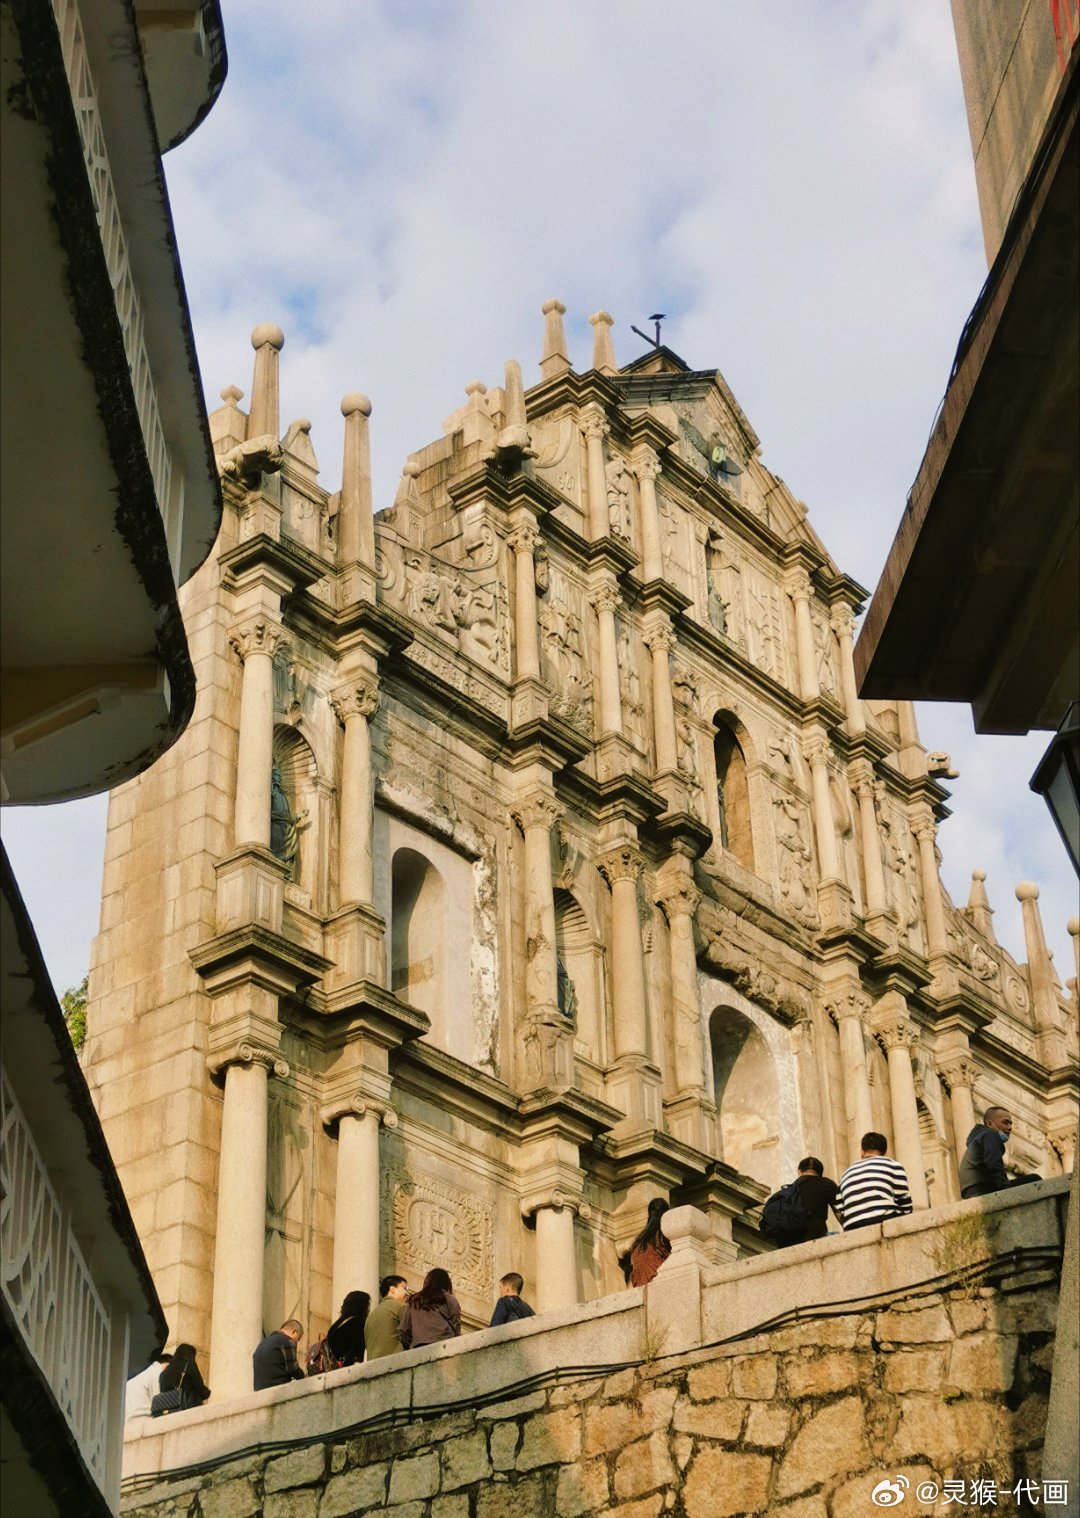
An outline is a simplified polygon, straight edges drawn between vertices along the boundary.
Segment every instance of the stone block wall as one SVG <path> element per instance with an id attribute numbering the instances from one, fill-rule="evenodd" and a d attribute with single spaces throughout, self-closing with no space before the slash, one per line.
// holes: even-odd
<path id="1" fill-rule="evenodd" d="M 723 1339 L 664 1353 L 662 1273 L 649 1289 L 353 1369 L 228 1405 L 131 1428 L 122 1511 L 131 1518 L 362 1518 L 690 1518 L 860 1518 L 874 1511 L 869 1492 L 884 1478 L 910 1481 L 904 1513 L 935 1513 L 945 1481 L 992 1481 L 1000 1496 L 992 1512 L 1033 1512 L 1007 1494 L 1020 1480 L 1064 1475 L 1040 1468 L 1058 1311 L 1064 1187 L 1060 1182 L 952 1210 L 976 1243 L 995 1216 L 1002 1246 L 968 1260 L 940 1220 L 921 1225 L 925 1259 L 938 1267 L 915 1280 L 904 1275 L 915 1235 L 834 1241 L 788 1250 L 774 1259 L 773 1313 L 767 1333 L 737 1327 Z M 664 1271 L 679 1276 L 685 1308 L 693 1296 L 687 1231 Z M 858 1300 L 871 1252 L 894 1286 Z M 938 1498 L 920 1503 L 914 1493 L 924 1481 L 936 1484 Z M 706 1296 L 721 1286 L 710 1268 L 698 1288 Z"/>

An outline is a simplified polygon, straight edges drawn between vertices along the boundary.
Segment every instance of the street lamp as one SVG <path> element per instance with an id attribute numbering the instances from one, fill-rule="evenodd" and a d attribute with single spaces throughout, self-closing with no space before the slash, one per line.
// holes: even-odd
<path id="1" fill-rule="evenodd" d="M 1068 850 L 1075 868 L 1080 874 L 1080 702 L 1072 702 L 1069 707 L 1056 733 L 1030 782 L 1031 789 L 1044 797 L 1059 833 Z"/>

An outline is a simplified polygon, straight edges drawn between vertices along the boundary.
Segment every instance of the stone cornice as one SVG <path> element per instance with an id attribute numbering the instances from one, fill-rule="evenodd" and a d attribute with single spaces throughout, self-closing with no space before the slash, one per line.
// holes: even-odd
<path id="1" fill-rule="evenodd" d="M 427 1015 L 372 981 L 360 980 L 329 990 L 315 986 L 308 992 L 304 1006 L 304 1019 L 330 1024 L 326 1039 L 327 1047 L 341 1047 L 360 1039 L 368 1040 L 385 1049 L 394 1049 L 426 1035 L 430 1029 L 430 1020 Z"/>
<path id="2" fill-rule="evenodd" d="M 241 982 L 249 981 L 279 995 L 293 995 L 317 981 L 332 967 L 332 961 L 264 927 L 252 925 L 235 929 L 205 941 L 188 952 L 191 963 L 205 982 L 210 995 L 217 995 Z"/>
<path id="3" fill-rule="evenodd" d="M 275 539 L 264 533 L 258 533 L 242 541 L 222 554 L 218 561 L 223 581 L 233 586 L 244 577 L 264 569 L 285 582 L 292 593 L 302 590 L 333 572 L 334 566 L 289 538 Z"/>

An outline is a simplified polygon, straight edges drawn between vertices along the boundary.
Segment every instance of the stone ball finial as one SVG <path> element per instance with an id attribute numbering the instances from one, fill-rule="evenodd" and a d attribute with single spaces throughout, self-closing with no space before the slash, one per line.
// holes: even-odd
<path id="1" fill-rule="evenodd" d="M 220 398 L 228 405 L 235 405 L 243 398 L 244 392 L 234 385 L 228 385 L 219 392 Z"/>
<path id="2" fill-rule="evenodd" d="M 588 320 L 591 325 L 596 326 L 601 324 L 609 326 L 614 325 L 614 318 L 605 310 L 599 310 L 588 317 Z"/>
<path id="3" fill-rule="evenodd" d="M 297 432 L 308 434 L 310 433 L 312 426 L 311 420 L 307 418 L 299 418 L 292 424 Z"/>
<path id="4" fill-rule="evenodd" d="M 1021 882 L 1016 886 L 1015 891 L 1016 898 L 1022 902 L 1028 900 L 1038 900 L 1040 893 L 1039 886 L 1032 882 Z"/>
<path id="5" fill-rule="evenodd" d="M 977 868 L 972 871 L 972 879 L 981 882 L 985 882 L 987 878 L 987 872 L 981 868 Z"/>
<path id="6" fill-rule="evenodd" d="M 544 302 L 541 311 L 545 316 L 553 312 L 557 312 L 560 316 L 565 314 L 566 308 L 562 302 L 555 298 L 552 298 Z"/>
<path id="7" fill-rule="evenodd" d="M 1067 923 L 1067 931 L 1071 937 L 1080 937 L 1080 917 L 1071 917 Z"/>
<path id="8" fill-rule="evenodd" d="M 351 392 L 341 399 L 340 405 L 342 414 L 346 417 L 357 412 L 365 416 L 370 416 L 372 409 L 372 403 L 367 396 L 359 392 Z"/>
<path id="9" fill-rule="evenodd" d="M 251 337 L 252 345 L 256 350 L 268 344 L 278 350 L 282 349 L 285 339 L 282 330 L 276 325 L 272 323 L 261 323 L 253 331 Z"/>
<path id="10" fill-rule="evenodd" d="M 417 479 L 422 471 L 419 463 L 414 460 L 410 460 L 405 463 L 403 470 L 403 475 L 407 478 Z"/>
<path id="11" fill-rule="evenodd" d="M 465 389 L 466 394 L 470 396 L 475 395 L 483 395 L 487 393 L 487 387 L 481 380 L 475 380 L 466 384 Z"/>

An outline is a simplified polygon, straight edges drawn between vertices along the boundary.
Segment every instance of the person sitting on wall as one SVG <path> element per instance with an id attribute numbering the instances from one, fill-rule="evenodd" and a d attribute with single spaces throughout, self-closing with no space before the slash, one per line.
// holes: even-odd
<path id="1" fill-rule="evenodd" d="M 999 1106 L 992 1106 L 986 1109 L 982 1123 L 976 1124 L 968 1136 L 966 1148 L 960 1164 L 959 1175 L 962 1198 L 978 1197 L 1042 1179 L 1037 1174 L 1023 1174 L 1013 1178 L 1007 1174 L 1003 1161 L 1005 1146 L 1013 1128 L 1013 1117 L 1007 1109 Z"/>
<path id="2" fill-rule="evenodd" d="M 802 1241 L 807 1241 L 826 1237 L 828 1233 L 828 1213 L 830 1208 L 840 1221 L 837 1199 L 839 1188 L 835 1181 L 825 1176 L 823 1162 L 815 1156 L 808 1156 L 799 1162 L 796 1176 L 802 1206 L 809 1216 L 810 1222 Z"/>
<path id="3" fill-rule="evenodd" d="M 369 1361 L 401 1352 L 402 1345 L 397 1333 L 409 1296 L 406 1279 L 399 1275 L 389 1275 L 381 1279 L 379 1285 L 380 1301 L 366 1319 L 364 1334 L 367 1357 Z"/>
<path id="4" fill-rule="evenodd" d="M 837 1213 L 837 1182 L 825 1177 L 822 1160 L 810 1155 L 799 1162 L 796 1179 L 783 1187 L 768 1199 L 763 1209 L 760 1226 L 760 1232 L 780 1249 L 827 1236 L 828 1208 Z"/>
<path id="5" fill-rule="evenodd" d="M 253 1384 L 256 1391 L 287 1384 L 291 1380 L 304 1378 L 304 1373 L 297 1361 L 296 1347 L 303 1334 L 303 1327 L 299 1321 L 290 1318 L 277 1330 L 265 1336 L 253 1353 Z"/>
<path id="6" fill-rule="evenodd" d="M 159 1377 L 158 1392 L 163 1393 L 179 1389 L 180 1395 L 178 1410 L 188 1410 L 199 1406 L 211 1396 L 210 1388 L 204 1382 L 196 1360 L 196 1348 L 188 1343 L 179 1343 Z M 152 1399 L 151 1416 L 156 1415 Z"/>
<path id="7" fill-rule="evenodd" d="M 370 1294 L 359 1290 L 348 1292 L 343 1301 L 340 1315 L 326 1332 L 325 1341 L 330 1352 L 339 1367 L 363 1362 L 365 1351 L 365 1328 L 370 1306 Z"/>
<path id="8" fill-rule="evenodd" d="M 493 1327 L 535 1316 L 534 1311 L 522 1298 L 520 1294 L 524 1284 L 522 1276 L 514 1271 L 504 1275 L 500 1280 L 500 1293 L 488 1326 Z"/>
<path id="9" fill-rule="evenodd" d="M 149 1363 L 146 1368 L 127 1381 L 125 1395 L 125 1420 L 151 1416 L 151 1399 L 160 1389 L 159 1381 L 163 1368 L 168 1365 L 172 1358 L 171 1354 L 162 1352 Z"/>
<path id="10" fill-rule="evenodd" d="M 421 1290 L 411 1295 L 406 1305 L 398 1329 L 398 1336 L 403 1348 L 419 1347 L 459 1336 L 461 1331 L 461 1310 L 453 1291 L 451 1278 L 444 1269 L 437 1267 L 427 1273 Z"/>
<path id="11" fill-rule="evenodd" d="M 881 1223 L 891 1218 L 912 1213 L 913 1205 L 906 1173 L 900 1162 L 887 1157 L 887 1141 L 884 1135 L 872 1131 L 865 1134 L 861 1141 L 861 1157 L 845 1170 L 839 1185 L 838 1195 L 839 1211 L 845 1231 Z"/>
<path id="12" fill-rule="evenodd" d="M 655 1276 L 660 1267 L 671 1253 L 671 1246 L 663 1232 L 661 1220 L 669 1205 L 663 1198 L 654 1198 L 649 1202 L 645 1226 L 619 1260 L 627 1284 L 634 1287 L 647 1285 Z"/>

